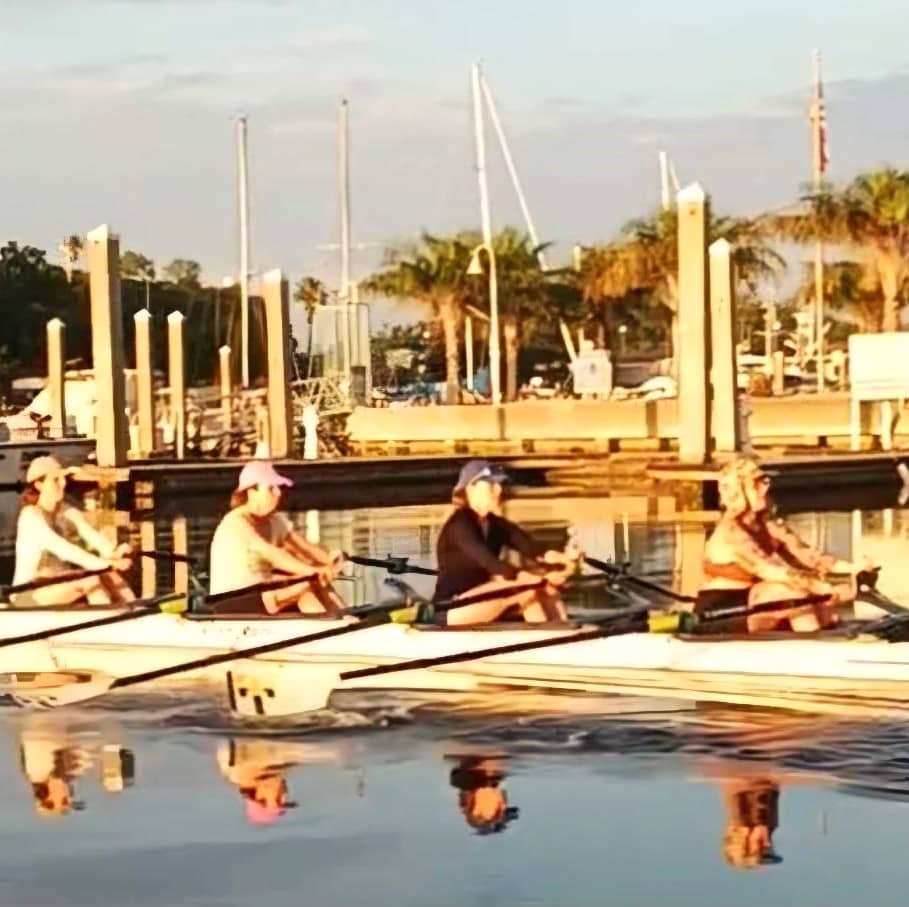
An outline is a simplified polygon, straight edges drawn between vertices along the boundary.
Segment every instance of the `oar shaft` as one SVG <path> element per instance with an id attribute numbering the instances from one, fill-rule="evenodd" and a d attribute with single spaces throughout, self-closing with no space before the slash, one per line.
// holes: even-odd
<path id="1" fill-rule="evenodd" d="M 118 678 L 112 683 L 111 688 L 120 688 L 139 684 L 177 674 L 216 666 L 238 660 L 266 654 L 306 643 L 312 643 L 341 636 L 389 622 L 388 613 L 384 612 L 357 622 L 316 632 L 278 640 L 243 649 L 220 653 L 175 665 Z"/>
<path id="2" fill-rule="evenodd" d="M 636 586 L 641 589 L 653 592 L 680 603 L 692 603 L 696 602 L 696 597 L 677 593 L 663 586 L 630 574 L 614 565 L 591 556 L 584 556 L 585 562 L 596 569 L 610 576 Z"/>
<path id="3" fill-rule="evenodd" d="M 339 675 L 341 680 L 349 680 L 381 675 L 391 673 L 435 667 L 494 656 L 527 651 L 591 640 L 609 635 L 610 628 L 598 628 L 578 633 L 569 633 L 555 637 L 456 653 L 445 656 L 409 660 L 405 662 L 347 671 Z"/>
<path id="4" fill-rule="evenodd" d="M 344 558 L 352 563 L 364 566 L 385 569 L 393 575 L 400 575 L 409 573 L 414 574 L 432 576 L 438 576 L 438 570 L 418 565 L 409 565 L 407 557 L 398 557 L 390 556 L 385 559 L 379 559 L 345 553 Z"/>
<path id="5" fill-rule="evenodd" d="M 196 559 L 187 555 L 161 550 L 143 550 L 138 553 L 140 557 L 151 559 L 163 560 L 167 560 L 179 563 L 195 563 Z"/>
<path id="6" fill-rule="evenodd" d="M 111 571 L 111 566 L 95 570 L 86 570 L 46 577 L 40 577 L 28 582 L 14 585 L 0 586 L 0 593 L 4 596 L 12 595 L 47 587 L 80 580 L 104 574 Z"/>

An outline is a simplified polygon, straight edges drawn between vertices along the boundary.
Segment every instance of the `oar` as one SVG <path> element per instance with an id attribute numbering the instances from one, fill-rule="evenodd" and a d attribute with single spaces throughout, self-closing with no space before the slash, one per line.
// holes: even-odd
<path id="1" fill-rule="evenodd" d="M 187 563 L 192 564 L 197 562 L 197 558 L 194 558 L 187 555 L 161 550 L 143 550 L 138 552 L 138 556 L 150 559 L 165 560 L 181 563 Z"/>
<path id="2" fill-rule="evenodd" d="M 358 565 L 385 569 L 392 575 L 417 574 L 431 576 L 438 576 L 438 570 L 417 565 L 409 565 L 409 558 L 404 556 L 393 556 L 389 554 L 385 559 L 379 559 L 343 553 L 344 559 Z"/>
<path id="3" fill-rule="evenodd" d="M 269 653 L 296 646 L 347 635 L 398 620 L 406 614 L 408 623 L 415 619 L 419 606 L 412 605 L 402 608 L 400 601 L 386 604 L 367 606 L 347 611 L 345 616 L 362 617 L 359 621 L 328 629 L 200 658 L 174 665 L 117 678 L 112 678 L 97 674 L 86 673 L 84 682 L 65 684 L 38 693 L 7 691 L 21 705 L 39 705 L 43 707 L 53 707 L 73 704 L 95 698 L 111 690 L 124 688 L 187 672 L 216 666 Z M 315 681 L 300 693 L 306 696 L 309 704 L 301 711 L 307 711 L 324 706 L 336 680 L 336 674 L 323 672 L 322 684 Z M 541 582 L 524 586 L 493 590 L 455 600 L 461 605 L 472 604 L 539 587 Z M 445 607 L 453 602 L 439 602 L 440 606 Z"/>
<path id="4" fill-rule="evenodd" d="M 828 596 L 812 596 L 804 599 L 779 601 L 719 609 L 701 617 L 688 612 L 661 612 L 651 615 L 644 607 L 639 611 L 627 611 L 617 619 L 608 620 L 596 628 L 562 636 L 473 650 L 436 657 L 416 659 L 385 665 L 347 671 L 340 674 L 339 679 L 343 681 L 420 669 L 429 669 L 445 665 L 495 656 L 587 641 L 638 632 L 689 632 L 699 625 L 732 618 L 740 618 L 769 611 L 827 600 Z M 629 626 L 629 619 L 637 616 L 646 620 Z"/>
<path id="5" fill-rule="evenodd" d="M 680 603 L 696 603 L 696 597 L 677 593 L 667 588 L 628 573 L 624 565 L 620 567 L 597 558 L 585 555 L 583 559 L 588 564 L 596 569 L 617 580 L 626 582 L 643 590 L 653 592 Z"/>
<path id="6" fill-rule="evenodd" d="M 860 571 L 856 576 L 857 597 L 875 606 L 890 616 L 904 616 L 909 614 L 909 608 L 891 600 L 876 589 L 880 568 Z"/>
<path id="7" fill-rule="evenodd" d="M 79 580 L 104 574 L 112 570 L 112 566 L 94 570 L 86 570 L 51 576 L 37 578 L 28 582 L 17 584 L 0 586 L 0 597 L 5 597 L 37 589 Z"/>
<path id="8" fill-rule="evenodd" d="M 134 620 L 161 613 L 179 614 L 186 610 L 187 604 L 185 595 L 171 593 L 149 601 L 147 604 L 138 603 L 128 610 L 120 610 L 116 614 L 99 617 L 78 623 L 54 627 L 17 636 L 0 638 L 0 648 L 47 639 L 57 636 Z"/>

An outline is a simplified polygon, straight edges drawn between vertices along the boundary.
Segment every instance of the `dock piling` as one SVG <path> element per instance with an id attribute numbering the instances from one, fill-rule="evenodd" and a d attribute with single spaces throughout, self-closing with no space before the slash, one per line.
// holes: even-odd
<path id="1" fill-rule="evenodd" d="M 89 266 L 93 370 L 97 399 L 95 432 L 97 465 L 101 467 L 118 467 L 126 464 L 128 447 L 128 430 L 125 397 L 121 288 L 119 269 L 119 239 L 105 224 L 87 234 L 87 254 Z"/>
<path id="2" fill-rule="evenodd" d="M 65 343 L 64 322 L 57 317 L 47 322 L 47 372 L 50 403 L 50 436 L 61 438 L 66 437 L 67 421 L 65 399 Z"/>
<path id="3" fill-rule="evenodd" d="M 168 378 L 170 394 L 170 411 L 174 434 L 175 452 L 177 459 L 183 459 L 185 452 L 186 425 L 185 414 L 185 399 L 186 395 L 185 382 L 183 332 L 184 316 L 178 310 L 168 315 Z"/>
<path id="4" fill-rule="evenodd" d="M 154 398 L 152 364 L 152 346 L 150 326 L 151 315 L 147 309 L 142 309 L 134 315 L 135 337 L 136 383 L 138 432 L 138 448 L 136 452 L 139 459 L 147 459 L 155 450 L 155 440 Z"/>
<path id="5" fill-rule="evenodd" d="M 293 453 L 293 426 L 290 384 L 292 379 L 289 358 L 290 348 L 289 298 L 288 283 L 279 268 L 266 273 L 263 277 L 263 294 L 265 310 L 268 379 L 267 388 L 270 456 L 277 458 L 287 457 Z"/>
<path id="6" fill-rule="evenodd" d="M 679 344 L 674 353 L 678 363 L 679 458 L 685 464 L 702 464 L 707 460 L 710 432 L 709 363 L 710 335 L 708 298 L 707 237 L 707 201 L 703 188 L 695 182 L 681 190 L 677 195 L 678 218 L 678 310 L 677 315 Z"/>

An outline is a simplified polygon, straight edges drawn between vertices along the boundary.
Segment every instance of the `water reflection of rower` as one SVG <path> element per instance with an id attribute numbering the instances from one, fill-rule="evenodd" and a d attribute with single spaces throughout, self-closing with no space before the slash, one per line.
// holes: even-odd
<path id="1" fill-rule="evenodd" d="M 772 837 L 779 824 L 779 785 L 767 777 L 748 777 L 727 780 L 721 787 L 726 811 L 726 820 L 722 844 L 722 850 L 725 861 L 734 868 L 746 869 L 782 862 L 782 858 L 774 851 Z"/>
<path id="2" fill-rule="evenodd" d="M 44 816 L 62 816 L 85 808 L 85 803 L 76 798 L 75 781 L 87 773 L 96 760 L 91 750 L 74 742 L 64 731 L 46 727 L 29 727 L 20 734 L 20 765 L 30 785 L 36 811 Z M 100 751 L 101 779 L 103 787 L 110 793 L 117 793 L 132 785 L 134 777 L 134 756 L 130 750 L 118 745 L 105 745 Z"/>
<path id="3" fill-rule="evenodd" d="M 289 770 L 313 759 L 313 754 L 305 744 L 264 740 L 231 739 L 220 742 L 217 752 L 218 767 L 226 780 L 234 786 L 242 799 L 247 820 L 252 824 L 265 825 L 274 823 L 297 805 L 290 797 L 286 775 Z"/>
<path id="4" fill-rule="evenodd" d="M 517 807 L 509 806 L 507 793 L 502 785 L 506 775 L 502 759 L 498 757 L 467 756 L 459 758 L 458 763 L 452 768 L 449 779 L 452 786 L 458 790 L 458 805 L 467 824 L 479 834 L 491 834 L 503 831 L 510 822 L 518 818 L 519 812 Z"/>
<path id="5" fill-rule="evenodd" d="M 85 803 L 75 798 L 75 779 L 84 774 L 91 763 L 90 755 L 82 748 L 71 744 L 67 739 L 52 733 L 40 731 L 24 731 L 20 738 L 20 761 L 22 769 L 30 785 L 36 811 L 43 816 L 63 816 L 74 810 L 82 810 Z"/>

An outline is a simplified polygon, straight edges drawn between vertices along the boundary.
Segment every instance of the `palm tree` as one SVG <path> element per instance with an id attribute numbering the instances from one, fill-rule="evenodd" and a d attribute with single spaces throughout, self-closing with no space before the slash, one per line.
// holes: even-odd
<path id="1" fill-rule="evenodd" d="M 456 403 L 459 398 L 459 338 L 465 307 L 471 297 L 467 273 L 473 247 L 464 233 L 449 238 L 437 237 L 424 231 L 418 243 L 399 249 L 392 249 L 387 252 L 383 269 L 365 282 L 366 289 L 386 296 L 417 300 L 430 305 L 442 323 L 445 347 L 446 375 L 446 403 Z"/>
<path id="2" fill-rule="evenodd" d="M 824 270 L 824 296 L 829 310 L 840 311 L 863 332 L 877 332 L 882 330 L 884 315 L 884 307 L 878 283 L 872 274 L 858 262 L 843 260 L 828 264 Z M 794 298 L 797 308 L 804 309 L 809 308 L 815 297 L 815 285 L 813 267 L 807 267 Z"/>
<path id="3" fill-rule="evenodd" d="M 802 209 L 792 212 L 783 212 L 764 216 L 764 224 L 781 238 L 801 243 L 821 241 L 851 248 L 857 252 L 871 282 L 875 284 L 881 296 L 883 308 L 881 326 L 885 332 L 899 329 L 899 314 L 909 288 L 909 172 L 886 168 L 859 176 L 841 190 L 826 184 L 804 196 Z"/>
<path id="4" fill-rule="evenodd" d="M 84 248 L 84 240 L 79 234 L 72 234 L 64 239 L 60 247 L 60 251 L 63 257 L 63 266 L 67 276 L 67 281 L 71 282 L 74 268 L 81 258 Z"/>
<path id="5" fill-rule="evenodd" d="M 313 365 L 312 351 L 314 338 L 313 324 L 316 312 L 319 307 L 328 304 L 329 294 L 325 284 L 316 277 L 304 276 L 298 282 L 294 291 L 294 299 L 305 308 L 307 315 L 308 334 L 306 355 L 307 369 L 307 378 L 312 377 Z"/>
<path id="6" fill-rule="evenodd" d="M 537 255 L 550 244 L 533 247 L 531 237 L 512 228 L 505 228 L 493 238 L 500 298 L 500 318 L 505 357 L 505 400 L 511 401 L 517 398 L 518 376 L 518 357 L 520 349 L 545 321 L 554 321 L 575 293 L 565 270 L 542 271 Z"/>
<path id="7" fill-rule="evenodd" d="M 633 293 L 649 292 L 672 313 L 673 360 L 678 360 L 678 283 L 677 212 L 673 208 L 626 224 L 616 242 L 587 250 L 581 261 L 579 284 L 586 299 L 606 304 L 623 299 Z M 775 275 L 785 265 L 782 257 L 766 242 L 759 224 L 743 219 L 711 216 L 708 229 L 710 242 L 724 237 L 733 247 L 732 256 L 738 278 L 753 291 L 759 283 Z"/>

